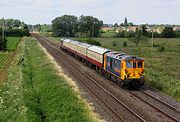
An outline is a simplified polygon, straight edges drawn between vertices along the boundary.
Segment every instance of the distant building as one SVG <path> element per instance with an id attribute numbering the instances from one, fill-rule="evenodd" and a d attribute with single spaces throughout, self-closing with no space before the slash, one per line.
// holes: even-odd
<path id="1" fill-rule="evenodd" d="M 102 27 L 101 30 L 105 32 L 114 30 L 114 28 L 112 27 Z"/>
<path id="2" fill-rule="evenodd" d="M 115 32 L 119 33 L 117 32 L 127 31 L 127 32 L 131 31 L 135 32 L 137 30 L 135 29 L 140 29 L 140 26 L 131 26 L 125 27 L 121 26 L 117 28 L 116 27 Z"/>
<path id="3" fill-rule="evenodd" d="M 175 26 L 174 28 L 173 26 L 173 31 L 179 31 L 180 30 L 180 26 Z"/>

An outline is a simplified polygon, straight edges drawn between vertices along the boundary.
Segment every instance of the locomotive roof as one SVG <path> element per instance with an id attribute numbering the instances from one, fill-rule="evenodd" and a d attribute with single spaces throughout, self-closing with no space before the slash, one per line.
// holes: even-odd
<path id="1" fill-rule="evenodd" d="M 127 54 L 116 51 L 114 51 L 106 53 L 107 56 L 120 60 L 124 60 L 128 61 L 133 60 L 140 60 L 138 61 L 143 60 L 139 58 L 131 55 L 127 55 Z"/>
<path id="2" fill-rule="evenodd" d="M 96 52 L 100 54 L 104 54 L 105 52 L 109 51 L 109 49 L 100 47 L 98 46 L 93 46 L 93 45 L 87 49 L 90 50 L 94 52 Z"/>

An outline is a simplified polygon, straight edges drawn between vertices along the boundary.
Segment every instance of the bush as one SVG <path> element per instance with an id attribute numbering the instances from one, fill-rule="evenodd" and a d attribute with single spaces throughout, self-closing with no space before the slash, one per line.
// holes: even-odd
<path id="1" fill-rule="evenodd" d="M 157 50 L 160 52 L 164 52 L 165 51 L 165 47 L 163 46 L 159 46 Z"/>
<path id="2" fill-rule="evenodd" d="M 160 47 L 160 45 L 158 44 L 153 44 L 153 47 Z"/>
<path id="3" fill-rule="evenodd" d="M 113 41 L 112 44 L 112 46 L 117 46 L 117 45 L 116 41 Z"/>
<path id="4" fill-rule="evenodd" d="M 123 44 L 123 46 L 127 46 L 127 41 L 124 41 Z"/>

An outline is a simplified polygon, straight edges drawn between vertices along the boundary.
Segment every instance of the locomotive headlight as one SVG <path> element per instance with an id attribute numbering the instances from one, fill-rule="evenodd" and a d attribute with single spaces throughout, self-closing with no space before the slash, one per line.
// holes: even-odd
<path id="1" fill-rule="evenodd" d="M 142 76 L 141 74 L 141 78 L 144 78 L 143 74 Z"/>

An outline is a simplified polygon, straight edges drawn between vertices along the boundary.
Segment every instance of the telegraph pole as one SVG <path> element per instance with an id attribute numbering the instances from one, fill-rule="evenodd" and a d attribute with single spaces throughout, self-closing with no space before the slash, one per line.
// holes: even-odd
<path id="1" fill-rule="evenodd" d="M 154 38 L 153 27 L 152 30 L 152 39 L 151 50 L 153 50 L 153 42 Z"/>
<path id="2" fill-rule="evenodd" d="M 2 40 L 4 44 L 4 27 L 5 25 L 4 18 L 1 20 L 3 21 L 2 30 Z"/>
<path id="3" fill-rule="evenodd" d="M 92 25 L 92 39 L 94 36 L 94 22 Z"/>

